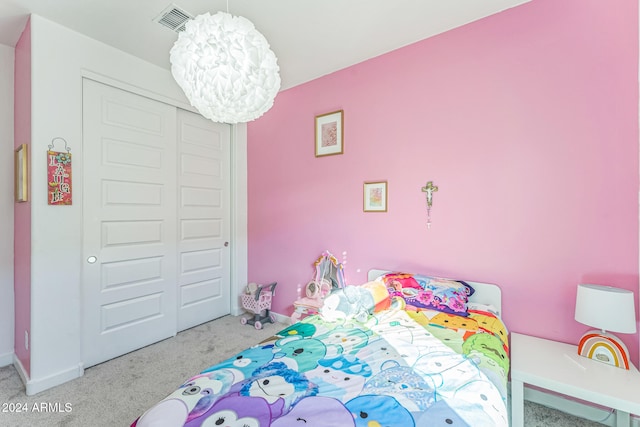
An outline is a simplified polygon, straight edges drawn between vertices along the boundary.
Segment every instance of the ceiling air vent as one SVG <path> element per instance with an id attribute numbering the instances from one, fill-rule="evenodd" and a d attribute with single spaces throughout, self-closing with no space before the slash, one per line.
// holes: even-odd
<path id="1" fill-rule="evenodd" d="M 179 32 L 184 31 L 186 22 L 193 18 L 193 16 L 187 12 L 181 9 L 174 4 L 171 4 L 155 18 L 154 21 L 174 31 Z"/>

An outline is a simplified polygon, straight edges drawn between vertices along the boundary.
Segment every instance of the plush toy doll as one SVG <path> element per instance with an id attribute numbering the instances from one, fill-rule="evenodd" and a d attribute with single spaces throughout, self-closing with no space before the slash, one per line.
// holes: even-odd
<path id="1" fill-rule="evenodd" d="M 381 282 L 375 281 L 374 281 L 363 284 L 361 287 L 369 291 L 373 298 L 374 303 L 373 312 L 379 312 L 388 309 L 391 305 L 391 301 L 389 293 L 385 285 Z"/>
<path id="2" fill-rule="evenodd" d="M 245 288 L 245 294 L 252 295 L 254 295 L 258 288 L 258 284 L 254 282 L 250 282 L 252 283 L 247 284 Z"/>
<path id="3" fill-rule="evenodd" d="M 390 298 L 385 286 L 379 282 L 370 282 L 360 286 L 346 286 L 345 288 L 334 291 L 326 298 L 320 312 L 324 318 L 330 321 L 336 321 L 342 319 L 355 319 L 362 322 L 366 320 L 369 314 L 383 310 L 390 307 Z"/>

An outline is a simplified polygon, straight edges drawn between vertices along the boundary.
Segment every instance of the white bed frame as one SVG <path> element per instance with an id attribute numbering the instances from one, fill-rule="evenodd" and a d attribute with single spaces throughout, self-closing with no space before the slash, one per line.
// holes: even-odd
<path id="1" fill-rule="evenodd" d="M 475 290 L 474 294 L 469 299 L 469 301 L 479 303 L 492 305 L 498 310 L 498 314 L 502 315 L 501 298 L 501 289 L 497 286 L 498 285 L 471 281 L 460 279 L 472 286 Z M 390 270 L 374 269 L 368 270 L 368 280 L 371 281 L 384 274 L 391 272 Z"/>

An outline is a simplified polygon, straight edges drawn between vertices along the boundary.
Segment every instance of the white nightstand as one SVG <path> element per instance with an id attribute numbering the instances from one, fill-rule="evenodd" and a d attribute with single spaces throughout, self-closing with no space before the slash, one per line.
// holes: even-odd
<path id="1" fill-rule="evenodd" d="M 512 423 L 513 427 L 523 427 L 524 384 L 528 384 L 617 410 L 616 418 L 618 427 L 628 427 L 630 423 L 630 413 L 640 414 L 640 373 L 633 365 L 629 371 L 577 355 L 577 346 L 533 337 L 511 332 L 511 381 Z"/>

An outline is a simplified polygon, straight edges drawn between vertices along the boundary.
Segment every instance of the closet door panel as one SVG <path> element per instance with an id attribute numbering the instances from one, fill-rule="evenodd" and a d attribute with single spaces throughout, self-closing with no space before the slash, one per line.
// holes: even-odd
<path id="1" fill-rule="evenodd" d="M 176 296 L 177 257 L 176 156 L 176 107 L 90 80 L 83 80 L 83 151 L 84 155 L 83 234 L 83 359 L 85 366 L 91 366 L 174 335 L 177 321 Z"/>
<path id="2" fill-rule="evenodd" d="M 230 125 L 214 123 L 196 114 L 178 109 L 178 195 L 178 219 L 179 225 L 178 250 L 179 254 L 178 271 L 178 329 L 182 330 L 228 314 L 230 310 L 230 263 L 228 242 L 230 237 Z"/>

